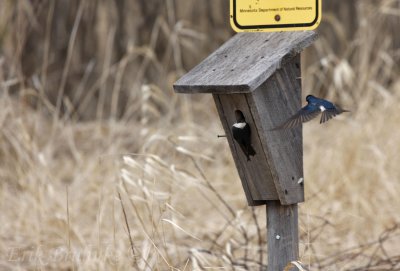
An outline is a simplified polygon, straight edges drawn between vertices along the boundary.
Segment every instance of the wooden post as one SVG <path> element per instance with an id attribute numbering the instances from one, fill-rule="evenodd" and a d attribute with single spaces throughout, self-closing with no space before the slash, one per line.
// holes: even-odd
<path id="1" fill-rule="evenodd" d="M 268 255 L 268 271 L 283 271 L 286 266 L 292 261 L 298 260 L 299 253 L 298 236 L 298 208 L 297 204 L 287 205 L 281 205 L 279 201 L 267 201 L 267 233 Z"/>

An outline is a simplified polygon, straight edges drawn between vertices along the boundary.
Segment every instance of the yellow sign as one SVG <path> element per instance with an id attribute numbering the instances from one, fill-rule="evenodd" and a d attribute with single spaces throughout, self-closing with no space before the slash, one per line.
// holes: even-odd
<path id="1" fill-rule="evenodd" d="M 230 20 L 232 28 L 237 32 L 256 31 L 270 32 L 277 31 L 285 31 L 308 30 L 315 29 L 319 24 L 321 20 L 321 0 L 230 0 Z"/>

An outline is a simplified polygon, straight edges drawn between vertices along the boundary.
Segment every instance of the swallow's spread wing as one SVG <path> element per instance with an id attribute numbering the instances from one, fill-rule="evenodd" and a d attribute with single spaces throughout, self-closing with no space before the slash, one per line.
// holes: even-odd
<path id="1" fill-rule="evenodd" d="M 320 121 L 321 124 L 338 115 L 344 112 L 350 112 L 347 110 L 341 109 L 340 107 L 334 106 L 330 108 L 328 108 L 322 112 L 321 118 Z"/>
<path id="2" fill-rule="evenodd" d="M 309 121 L 317 116 L 321 111 L 319 107 L 314 105 L 308 104 L 297 112 L 297 113 L 288 119 L 287 121 L 271 130 L 287 129 L 292 128 L 305 122 Z"/>
<path id="3" fill-rule="evenodd" d="M 321 124 L 336 116 L 338 114 L 336 110 L 334 109 L 326 109 L 328 110 L 323 111 L 321 116 L 320 123 Z"/>

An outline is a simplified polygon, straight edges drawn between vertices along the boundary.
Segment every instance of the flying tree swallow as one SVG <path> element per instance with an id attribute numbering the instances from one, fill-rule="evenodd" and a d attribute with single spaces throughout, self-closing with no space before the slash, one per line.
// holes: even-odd
<path id="1" fill-rule="evenodd" d="M 320 125 L 321 124 L 338 115 L 344 112 L 349 112 L 351 111 L 345 110 L 334 104 L 326 100 L 318 98 L 312 95 L 309 95 L 305 98 L 308 104 L 299 110 L 296 114 L 291 117 L 284 123 L 272 129 L 272 130 L 287 129 L 295 127 L 316 117 L 321 113 Z"/>
<path id="2" fill-rule="evenodd" d="M 235 110 L 236 123 L 234 123 L 232 127 L 232 131 L 233 137 L 235 140 L 239 145 L 246 156 L 247 157 L 247 161 L 250 161 L 250 156 L 254 156 L 256 153 L 254 149 L 251 144 L 251 131 L 250 127 L 247 122 L 246 124 L 245 118 L 243 114 L 240 110 Z"/>

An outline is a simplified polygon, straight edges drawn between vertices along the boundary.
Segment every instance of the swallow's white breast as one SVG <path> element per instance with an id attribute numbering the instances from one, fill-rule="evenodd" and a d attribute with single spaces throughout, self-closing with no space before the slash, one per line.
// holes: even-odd
<path id="1" fill-rule="evenodd" d="M 246 123 L 244 122 L 240 122 L 242 123 L 237 123 L 233 124 L 234 127 L 242 129 L 246 126 Z"/>
<path id="2" fill-rule="evenodd" d="M 327 109 L 325 107 L 321 105 L 320 107 L 319 105 L 319 107 L 321 111 L 322 112 L 323 112 Z"/>

